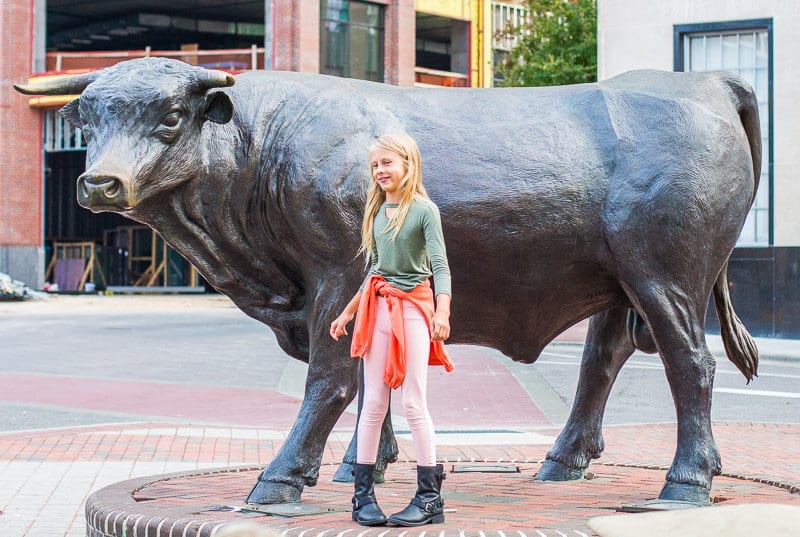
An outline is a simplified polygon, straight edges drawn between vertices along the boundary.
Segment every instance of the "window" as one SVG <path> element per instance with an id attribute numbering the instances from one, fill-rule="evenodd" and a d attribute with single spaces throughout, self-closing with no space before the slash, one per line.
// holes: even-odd
<path id="1" fill-rule="evenodd" d="M 771 113 L 772 59 L 771 54 L 772 20 L 762 20 L 680 26 L 676 26 L 676 71 L 714 71 L 723 70 L 739 74 L 752 85 L 756 93 L 759 108 L 762 142 L 762 167 L 758 191 L 739 238 L 738 246 L 766 246 L 772 243 L 772 216 L 771 205 L 773 180 L 772 175 Z"/>
<path id="2" fill-rule="evenodd" d="M 507 60 L 510 50 L 518 44 L 521 34 L 524 30 L 523 26 L 529 22 L 526 8 L 518 5 L 501 2 L 492 2 L 492 25 L 493 47 L 493 82 L 495 86 L 502 85 L 503 79 L 501 67 Z"/>
<path id="3" fill-rule="evenodd" d="M 320 72 L 337 76 L 383 82 L 384 76 L 384 14 L 382 6 L 365 2 L 350 0 L 321 0 L 320 49 Z"/>

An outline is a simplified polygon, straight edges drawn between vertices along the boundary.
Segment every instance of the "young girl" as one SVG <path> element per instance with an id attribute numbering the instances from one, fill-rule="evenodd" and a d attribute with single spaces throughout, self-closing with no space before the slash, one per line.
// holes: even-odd
<path id="1" fill-rule="evenodd" d="M 355 494 L 353 498 L 353 520 L 367 526 L 386 524 L 387 518 L 375 500 L 373 472 L 376 460 L 381 427 L 389 405 L 390 389 L 401 389 L 404 413 L 409 424 L 418 461 L 416 494 L 404 511 L 389 516 L 387 521 L 402 527 L 444 522 L 443 501 L 440 495 L 444 467 L 436 462 L 434 428 L 426 405 L 427 365 L 443 365 L 448 372 L 454 369 L 442 342 L 449 337 L 450 277 L 438 208 L 429 198 L 422 184 L 420 155 L 416 142 L 406 134 L 380 136 L 369 150 L 372 180 L 368 192 L 363 222 L 361 252 L 373 263 L 361 288 L 330 327 L 330 336 L 336 340 L 347 333 L 346 326 L 358 311 L 350 354 L 364 359 L 364 395 L 357 433 L 357 462 L 355 466 Z M 436 308 L 429 280 L 432 274 L 436 293 Z"/>

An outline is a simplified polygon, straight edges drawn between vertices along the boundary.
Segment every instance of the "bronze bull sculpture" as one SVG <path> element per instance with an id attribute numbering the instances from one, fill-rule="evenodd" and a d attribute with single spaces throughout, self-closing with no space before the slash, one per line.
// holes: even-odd
<path id="1" fill-rule="evenodd" d="M 555 336 L 577 322 L 591 316 L 573 411 L 538 475 L 539 480 L 576 480 L 603 449 L 601 426 L 606 401 L 617 373 L 635 349 L 659 353 L 673 394 L 678 424 L 677 450 L 659 498 L 707 503 L 712 480 L 721 467 L 709 420 L 715 363 L 704 342 L 704 317 L 712 292 L 728 357 L 749 380 L 757 373 L 757 349 L 732 308 L 727 287 L 727 263 L 756 191 L 761 158 L 758 110 L 753 91 L 735 75 L 638 71 L 595 84 L 547 88 L 473 89 L 404 88 L 325 76 L 282 72 L 252 72 L 235 77 L 162 58 L 131 60 L 100 71 L 18 89 L 31 94 L 82 94 L 61 112 L 82 129 L 88 143 L 86 171 L 78 179 L 78 203 L 93 211 L 115 211 L 153 227 L 215 287 L 246 313 L 269 326 L 288 355 L 309 363 L 305 396 L 293 428 L 281 450 L 262 473 L 247 501 L 254 503 L 298 501 L 304 486 L 316 484 L 324 443 L 341 413 L 356 395 L 359 363 L 328 336 L 328 325 L 361 283 L 365 267 L 356 254 L 368 172 L 365 154 L 378 134 L 404 129 L 419 141 L 427 188 L 441 211 L 453 277 L 454 307 L 450 342 L 492 346 L 516 361 L 532 363 Z M 381 454 L 384 463 L 397 453 L 389 427 Z"/>

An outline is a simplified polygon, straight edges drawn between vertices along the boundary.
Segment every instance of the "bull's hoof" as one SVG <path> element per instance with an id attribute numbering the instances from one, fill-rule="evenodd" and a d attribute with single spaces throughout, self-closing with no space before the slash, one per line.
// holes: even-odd
<path id="1" fill-rule="evenodd" d="M 332 480 L 333 482 L 346 483 L 354 483 L 353 464 L 342 462 Z M 385 467 L 379 470 L 377 466 L 373 473 L 374 481 L 376 483 L 383 483 L 385 480 Z"/>
<path id="2" fill-rule="evenodd" d="M 266 504 L 297 503 L 301 501 L 302 488 L 298 488 L 294 486 L 278 482 L 266 481 L 259 479 L 247 497 L 246 503 L 263 505 Z"/>
<path id="3" fill-rule="evenodd" d="M 573 468 L 548 458 L 542 465 L 535 477 L 536 480 L 547 481 L 570 481 L 583 479 L 584 474 L 584 469 L 579 469 Z"/>
<path id="4" fill-rule="evenodd" d="M 666 481 L 659 496 L 659 500 L 668 500 L 694 504 L 700 506 L 710 504 L 710 500 L 709 489 L 703 486 L 691 484 L 678 483 Z"/>
<path id="5" fill-rule="evenodd" d="M 346 483 L 354 483 L 353 465 L 349 463 L 342 462 L 338 468 L 332 480 L 333 482 Z"/>

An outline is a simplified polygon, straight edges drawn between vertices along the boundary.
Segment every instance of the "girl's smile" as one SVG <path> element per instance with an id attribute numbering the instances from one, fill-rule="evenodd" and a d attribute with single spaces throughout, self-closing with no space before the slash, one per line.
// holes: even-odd
<path id="1" fill-rule="evenodd" d="M 401 183 L 407 172 L 407 170 L 404 160 L 397 154 L 389 150 L 379 147 L 374 147 L 370 152 L 370 160 L 372 173 L 372 177 L 387 195 L 387 201 L 399 195 L 399 188 Z"/>

